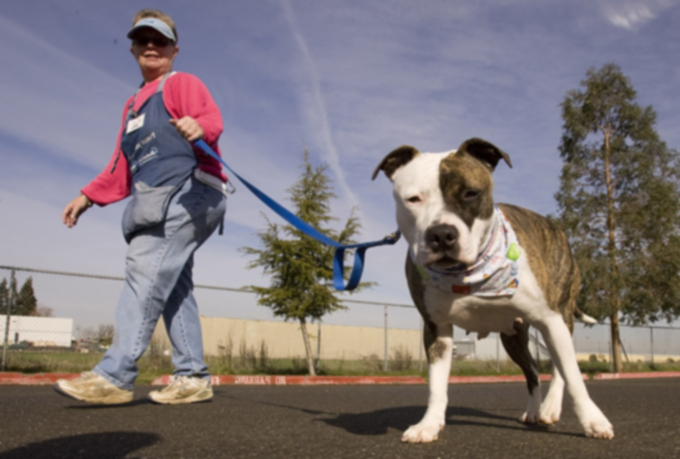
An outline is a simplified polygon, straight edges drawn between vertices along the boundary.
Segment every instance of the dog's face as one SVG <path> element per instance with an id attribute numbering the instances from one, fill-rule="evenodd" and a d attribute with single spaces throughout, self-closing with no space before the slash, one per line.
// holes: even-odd
<path id="1" fill-rule="evenodd" d="M 374 171 L 373 179 L 382 169 L 393 183 L 398 225 L 414 254 L 416 263 L 422 266 L 444 269 L 462 264 L 469 265 L 473 264 L 488 233 L 494 210 L 492 172 L 502 158 L 511 167 L 509 155 L 484 140 L 472 138 L 466 141 L 455 151 L 435 154 L 429 153 L 423 154 L 413 147 L 403 146 L 388 154 Z"/>

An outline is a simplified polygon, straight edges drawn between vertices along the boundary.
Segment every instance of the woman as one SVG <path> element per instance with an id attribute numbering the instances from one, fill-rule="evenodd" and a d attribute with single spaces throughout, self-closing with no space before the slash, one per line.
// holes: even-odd
<path id="1" fill-rule="evenodd" d="M 123 232 L 128 245 L 125 284 L 118 304 L 116 334 L 113 345 L 94 369 L 73 380 L 59 380 L 54 387 L 60 393 L 89 403 L 114 404 L 130 402 L 133 397 L 133 384 L 138 372 L 136 363 L 147 347 L 161 314 L 173 347 L 174 380 L 167 388 L 148 394 L 152 402 L 170 404 L 199 402 L 213 398 L 209 374 L 204 360 L 198 309 L 192 293 L 193 254 L 223 221 L 226 207 L 225 190 L 226 178 L 216 160 L 194 149 L 189 142 L 202 138 L 215 150 L 222 130 L 221 115 L 208 91 L 199 79 L 186 73 L 172 72 L 172 64 L 179 51 L 175 26 L 171 18 L 158 10 L 141 10 L 135 17 L 128 38 L 132 39 L 131 51 L 140 68 L 144 81 L 139 91 L 126 102 L 117 147 L 108 165 L 63 211 L 63 221 L 70 228 L 76 225 L 80 215 L 95 203 L 102 206 L 133 195 L 123 215 Z"/>

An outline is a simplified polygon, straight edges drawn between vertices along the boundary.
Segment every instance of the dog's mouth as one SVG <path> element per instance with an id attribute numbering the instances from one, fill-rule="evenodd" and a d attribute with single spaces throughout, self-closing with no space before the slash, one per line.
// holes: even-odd
<path id="1" fill-rule="evenodd" d="M 437 270 L 445 270 L 449 271 L 454 270 L 462 270 L 467 268 L 467 264 L 451 257 L 447 255 L 444 255 L 436 259 L 432 260 L 426 264 L 426 267 Z"/>

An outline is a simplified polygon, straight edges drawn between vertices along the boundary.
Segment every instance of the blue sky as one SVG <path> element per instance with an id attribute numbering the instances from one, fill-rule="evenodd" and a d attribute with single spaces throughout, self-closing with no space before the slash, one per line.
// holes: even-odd
<path id="1" fill-rule="evenodd" d="M 631 80 L 641 105 L 654 105 L 659 135 L 673 148 L 680 146 L 678 99 L 680 94 L 679 2 L 671 0 L 507 1 L 456 2 L 431 0 L 366 2 L 356 1 L 263 0 L 227 2 L 149 1 L 145 6 L 161 8 L 177 21 L 180 51 L 174 69 L 195 74 L 206 83 L 223 114 L 225 129 L 220 142 L 225 159 L 235 170 L 275 198 L 281 198 L 298 177 L 304 147 L 309 149 L 313 164 L 328 163 L 337 196 L 332 212 L 342 219 L 357 205 L 363 226 L 361 240 L 375 240 L 396 229 L 390 183 L 382 176 L 374 182 L 369 178 L 377 163 L 396 146 L 409 143 L 424 151 L 452 150 L 469 137 L 483 137 L 509 153 L 515 168 L 499 167 L 496 173 L 496 200 L 524 206 L 543 214 L 554 212 L 561 162 L 557 149 L 561 132 L 560 103 L 568 90 L 577 88 L 587 69 L 614 61 Z M 0 2 L 0 227 L 0 264 L 110 275 L 123 275 L 125 246 L 118 223 L 126 202 L 89 210 L 75 229 L 69 230 L 59 222 L 62 208 L 104 167 L 113 150 L 124 102 L 142 81 L 125 36 L 139 2 L 61 1 Z M 258 270 L 245 270 L 248 260 L 237 249 L 258 244 L 255 234 L 264 228 L 269 211 L 237 183 L 237 193 L 229 198 L 225 236 L 214 236 L 197 255 L 195 282 L 233 287 L 268 282 Z M 355 299 L 410 303 L 403 277 L 404 242 L 395 247 L 369 250 L 365 278 L 380 285 L 357 295 Z M 397 317 L 396 324 L 411 325 L 414 316 Z"/>

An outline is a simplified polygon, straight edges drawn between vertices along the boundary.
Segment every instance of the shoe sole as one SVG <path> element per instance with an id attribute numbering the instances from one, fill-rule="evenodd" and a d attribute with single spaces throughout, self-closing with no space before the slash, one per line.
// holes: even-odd
<path id="1" fill-rule="evenodd" d="M 200 392 L 190 397 L 185 398 L 181 399 L 157 400 L 156 401 L 150 393 L 147 397 L 148 400 L 155 404 L 164 404 L 168 405 L 183 404 L 199 403 L 206 402 L 210 401 L 213 397 L 212 391 L 209 391 L 206 397 L 202 396 L 203 392 Z"/>
<path id="2" fill-rule="evenodd" d="M 129 403 L 134 399 L 131 397 L 121 401 L 118 397 L 106 397 L 108 398 L 93 400 L 95 399 L 89 399 L 72 394 L 62 388 L 56 383 L 53 387 L 55 391 L 61 395 L 65 396 L 74 400 L 80 401 L 91 404 L 106 405 L 117 405 Z"/>

